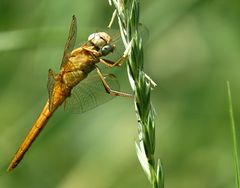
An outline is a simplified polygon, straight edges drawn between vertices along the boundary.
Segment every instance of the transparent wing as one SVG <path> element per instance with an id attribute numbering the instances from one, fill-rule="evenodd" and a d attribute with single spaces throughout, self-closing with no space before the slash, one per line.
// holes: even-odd
<path id="1" fill-rule="evenodd" d="M 55 85 L 54 72 L 50 69 L 49 68 L 48 75 L 48 81 L 47 86 L 49 97 L 49 110 L 51 111 L 53 107 L 53 100 L 52 98 L 54 90 Z"/>
<path id="2" fill-rule="evenodd" d="M 139 27 L 138 25 L 140 35 L 142 39 L 143 45 L 143 46 L 147 45 L 147 44 L 149 41 L 150 35 L 150 31 L 149 30 L 144 24 L 140 23 L 139 22 Z"/>
<path id="3" fill-rule="evenodd" d="M 101 32 L 102 30 L 110 35 L 112 39 L 112 43 L 115 44 L 116 48 L 114 52 L 115 53 L 110 53 L 106 58 L 111 60 L 115 60 L 122 56 L 125 50 L 125 47 L 121 37 L 121 34 L 118 29 L 99 29 Z M 139 23 L 138 26 L 139 32 L 142 38 L 143 46 L 146 46 L 148 44 L 150 36 L 149 33 L 149 29 L 143 24 Z"/>
<path id="4" fill-rule="evenodd" d="M 77 33 L 77 20 L 75 16 L 76 15 L 73 15 L 71 25 L 69 31 L 68 37 L 64 50 L 64 52 L 62 60 L 61 67 L 67 62 L 69 55 L 73 49 L 75 44 Z"/>
<path id="5" fill-rule="evenodd" d="M 66 101 L 65 104 L 65 110 L 68 111 L 75 113 L 82 113 L 92 109 L 114 98 L 115 97 L 111 96 L 106 92 L 104 87 L 98 75 L 96 73 L 92 75 L 90 75 L 84 80 L 82 81 L 72 90 L 71 95 Z M 119 91 L 120 86 L 115 75 L 111 74 L 105 74 L 104 76 L 107 82 L 112 89 Z"/>

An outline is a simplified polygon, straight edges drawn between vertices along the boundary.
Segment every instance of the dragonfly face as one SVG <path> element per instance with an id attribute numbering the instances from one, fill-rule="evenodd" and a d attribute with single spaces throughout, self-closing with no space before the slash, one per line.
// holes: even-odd
<path id="1" fill-rule="evenodd" d="M 109 55 L 108 54 L 113 52 L 115 48 L 115 45 L 108 44 L 104 46 L 100 49 L 101 55 L 102 53 L 102 57 L 103 56 Z"/>
<path id="2" fill-rule="evenodd" d="M 107 33 L 103 32 L 97 32 L 99 33 L 94 33 L 90 35 L 89 34 L 88 40 L 90 43 L 96 47 L 96 49 L 99 49 L 99 53 L 100 52 L 102 56 L 105 56 L 114 51 L 115 47 L 115 45 L 111 44 L 112 40 L 110 36 Z"/>
<path id="3" fill-rule="evenodd" d="M 103 32 L 97 32 L 99 33 L 94 33 L 90 35 L 89 34 L 88 40 L 95 46 L 99 48 L 101 48 L 105 45 L 110 43 L 112 40 L 111 38 L 107 33 Z"/>

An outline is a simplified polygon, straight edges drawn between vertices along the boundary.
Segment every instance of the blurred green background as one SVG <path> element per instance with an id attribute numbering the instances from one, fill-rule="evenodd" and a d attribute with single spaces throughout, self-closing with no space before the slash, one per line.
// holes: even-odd
<path id="1" fill-rule="evenodd" d="M 110 20 L 113 8 L 109 6 L 107 1 L 59 0 L 61 1 L 33 0 L 12 1 L 0 0 L 0 113 L 0 188 L 43 188 L 51 188 L 55 187 L 66 188 L 80 187 L 85 188 L 130 188 L 135 187 L 142 188 L 151 187 L 148 182 L 138 162 L 135 152 L 134 142 L 137 138 L 137 124 L 132 102 L 123 98 L 117 98 L 107 103 L 81 115 L 75 115 L 64 112 L 62 108 L 58 110 L 26 155 L 18 167 L 11 174 L 5 171 L 19 145 L 37 117 L 48 97 L 46 86 L 48 69 L 52 68 L 56 73 L 59 68 L 72 14 L 78 18 L 78 44 L 85 40 L 89 34 L 101 28 L 105 28 Z M 148 42 L 145 46 L 145 70 L 159 86 L 153 91 L 152 100 L 157 112 L 156 121 L 156 157 L 160 157 L 164 165 L 165 179 L 165 186 L 169 188 L 227 188 L 234 187 L 234 170 L 230 126 L 228 112 L 226 81 L 231 81 L 236 122 L 239 126 L 240 102 L 238 95 L 240 91 L 240 61 L 240 2 L 236 0 L 146 0 L 141 2 L 141 21 L 148 29 L 150 33 Z M 123 90 L 129 90 L 126 68 L 122 66 L 119 78 Z"/>

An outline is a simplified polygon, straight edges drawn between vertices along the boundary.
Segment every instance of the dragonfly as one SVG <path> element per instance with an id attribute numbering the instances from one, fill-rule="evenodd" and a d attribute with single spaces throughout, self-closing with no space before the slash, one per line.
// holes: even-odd
<path id="1" fill-rule="evenodd" d="M 125 93 L 111 88 L 108 82 L 117 78 L 112 74 L 103 74 L 97 63 L 103 64 L 103 66 L 111 68 L 121 66 L 126 59 L 126 56 L 122 56 L 115 61 L 111 61 L 103 57 L 115 52 L 116 44 L 113 44 L 111 36 L 105 32 L 99 32 L 90 34 L 87 41 L 79 47 L 74 49 L 77 33 L 77 20 L 75 15 L 73 15 L 67 41 L 64 50 L 64 52 L 60 68 L 60 72 L 57 74 L 50 68 L 48 72 L 48 83 L 47 85 L 49 97 L 42 111 L 25 138 L 10 163 L 7 170 L 12 171 L 20 162 L 23 158 L 25 154 L 46 124 L 58 107 L 64 103 L 64 106 L 69 104 L 75 108 L 79 106 L 80 112 L 86 111 L 104 102 L 96 102 L 99 93 L 95 92 L 92 88 L 100 86 L 96 83 L 100 83 L 101 87 L 104 88 L 105 92 L 111 96 L 120 96 L 132 98 L 132 94 Z M 88 80 L 88 75 L 94 70 L 96 70 L 96 76 L 89 79 L 91 81 L 84 81 Z"/>

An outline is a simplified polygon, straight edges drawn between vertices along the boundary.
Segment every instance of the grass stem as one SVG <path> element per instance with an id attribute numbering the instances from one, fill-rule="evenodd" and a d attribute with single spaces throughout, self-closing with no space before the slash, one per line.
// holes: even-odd
<path id="1" fill-rule="evenodd" d="M 129 81 L 133 91 L 134 95 L 135 110 L 137 118 L 138 124 L 138 140 L 135 142 L 137 155 L 141 165 L 145 173 L 153 188 L 163 188 L 164 186 L 162 165 L 159 159 L 156 164 L 154 156 L 155 152 L 155 111 L 153 106 L 151 102 L 151 91 L 156 85 L 149 76 L 145 74 L 143 67 L 144 61 L 144 51 L 143 49 L 141 32 L 139 30 L 139 24 L 140 4 L 139 0 L 110 0 L 109 4 L 115 6 L 115 10 L 113 14 L 113 17 L 117 16 L 119 26 L 122 40 L 126 48 L 128 52 L 128 61 L 127 65 Z M 111 25 L 113 21 L 112 17 L 110 24 Z"/>
<path id="2" fill-rule="evenodd" d="M 233 142 L 234 159 L 235 172 L 236 180 L 236 188 L 240 188 L 239 176 L 240 174 L 239 164 L 238 155 L 238 147 L 237 140 L 236 129 L 235 125 L 233 109 L 232 102 L 231 92 L 229 80 L 227 83 L 228 96 L 229 104 L 229 114 L 231 123 L 231 127 Z"/>

